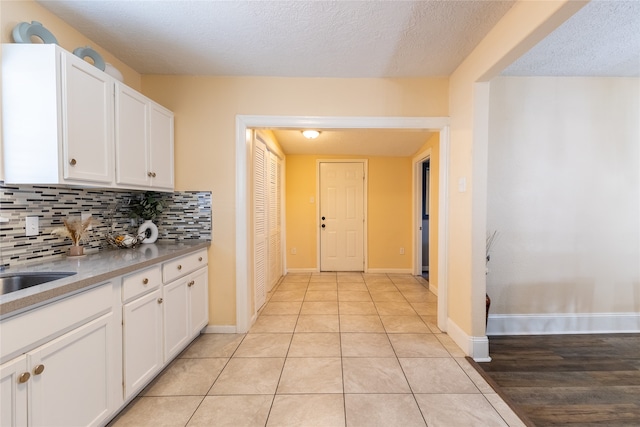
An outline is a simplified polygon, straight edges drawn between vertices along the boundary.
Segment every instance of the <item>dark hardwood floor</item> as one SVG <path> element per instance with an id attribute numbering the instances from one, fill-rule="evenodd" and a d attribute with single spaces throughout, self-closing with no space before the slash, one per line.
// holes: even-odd
<path id="1" fill-rule="evenodd" d="M 540 427 L 549 426 L 640 426 L 640 334 L 617 334 L 613 335 L 562 335 L 489 337 L 492 361 L 488 363 L 473 363 L 475 367 L 528 425 Z"/>

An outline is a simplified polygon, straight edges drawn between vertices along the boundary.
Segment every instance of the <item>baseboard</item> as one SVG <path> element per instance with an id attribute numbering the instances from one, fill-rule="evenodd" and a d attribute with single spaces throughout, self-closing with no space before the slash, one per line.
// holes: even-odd
<path id="1" fill-rule="evenodd" d="M 413 272 L 414 271 L 410 268 L 406 269 L 397 269 L 373 268 L 369 268 L 366 273 L 374 273 L 372 274 L 378 273 L 399 274 L 412 274 Z"/>
<path id="2" fill-rule="evenodd" d="M 489 353 L 489 342 L 487 336 L 468 336 L 450 317 L 447 322 L 447 333 L 453 340 L 463 351 L 468 356 L 472 358 L 477 362 L 490 362 L 491 360 Z"/>
<path id="3" fill-rule="evenodd" d="M 227 333 L 232 334 L 237 332 L 236 326 L 234 325 L 209 325 L 204 328 L 203 334 L 204 333 Z"/>
<path id="4" fill-rule="evenodd" d="M 537 314 L 507 315 L 497 314 L 489 316 L 487 331 L 487 335 L 533 335 L 556 334 L 638 333 L 640 333 L 640 313 L 597 313 L 562 314 Z"/>
<path id="5" fill-rule="evenodd" d="M 314 268 L 288 268 L 287 271 L 287 273 L 316 273 L 318 269 Z"/>
<path id="6" fill-rule="evenodd" d="M 422 266 L 422 272 L 429 272 L 429 266 Z"/>
<path id="7" fill-rule="evenodd" d="M 438 287 L 433 285 L 430 282 L 429 285 L 429 289 L 434 295 L 438 296 Z"/>

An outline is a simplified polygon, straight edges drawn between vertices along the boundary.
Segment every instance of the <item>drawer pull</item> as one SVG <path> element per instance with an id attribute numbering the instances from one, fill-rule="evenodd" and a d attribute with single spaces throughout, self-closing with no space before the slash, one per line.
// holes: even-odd
<path id="1" fill-rule="evenodd" d="M 179 264 L 177 267 L 178 270 L 181 270 L 182 268 L 181 264 L 180 266 Z"/>
<path id="2" fill-rule="evenodd" d="M 30 377 L 31 376 L 29 372 L 25 372 L 21 374 L 18 379 L 18 383 L 22 384 L 28 381 Z"/>
<path id="3" fill-rule="evenodd" d="M 196 282 L 192 280 L 192 282 L 191 280 L 188 284 L 188 287 L 190 287 L 194 285 L 195 283 Z"/>
<path id="4" fill-rule="evenodd" d="M 198 260 L 200 262 L 204 259 L 201 257 L 199 257 Z"/>
<path id="5" fill-rule="evenodd" d="M 148 278 L 144 278 L 142 282 L 144 285 L 147 285 L 149 281 Z"/>
<path id="6" fill-rule="evenodd" d="M 41 375 L 45 368 L 44 365 L 40 364 L 34 368 L 34 374 L 36 375 Z"/>
<path id="7" fill-rule="evenodd" d="M 163 298 L 158 298 L 157 300 L 158 304 L 162 304 L 163 302 Z"/>

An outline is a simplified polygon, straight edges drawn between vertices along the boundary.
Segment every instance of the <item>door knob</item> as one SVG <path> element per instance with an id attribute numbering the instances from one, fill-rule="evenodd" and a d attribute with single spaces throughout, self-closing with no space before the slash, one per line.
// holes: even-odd
<path id="1" fill-rule="evenodd" d="M 18 383 L 22 384 L 28 381 L 30 377 L 31 376 L 29 372 L 23 372 L 18 378 Z"/>

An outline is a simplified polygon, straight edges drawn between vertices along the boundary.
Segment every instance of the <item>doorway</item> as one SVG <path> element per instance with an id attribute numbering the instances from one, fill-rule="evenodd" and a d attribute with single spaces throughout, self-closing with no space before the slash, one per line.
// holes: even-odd
<path id="1" fill-rule="evenodd" d="M 441 134 L 441 148 L 439 156 L 440 170 L 439 194 L 447 195 L 447 178 L 449 171 L 449 118 L 445 117 L 321 117 L 299 116 L 253 116 L 237 115 L 236 120 L 236 222 L 235 273 L 236 295 L 236 324 L 233 330 L 239 333 L 247 332 L 257 314 L 253 310 L 252 280 L 253 270 L 251 248 L 252 250 L 251 194 L 251 183 L 252 141 L 250 129 L 292 129 L 311 128 L 323 130 L 328 129 L 405 129 L 430 130 Z M 444 197 L 438 208 L 440 219 L 438 226 L 440 231 L 438 241 L 439 261 L 438 279 L 440 291 L 438 295 L 438 325 L 442 331 L 446 331 L 447 308 L 446 299 L 447 278 L 446 274 L 447 254 L 446 250 L 448 197 Z M 418 236 L 415 232 L 413 247 L 415 255 Z M 418 264 L 414 264 L 414 269 L 419 269 Z M 282 273 L 286 274 L 286 264 Z M 286 230 L 282 230 L 285 239 Z"/>
<path id="2" fill-rule="evenodd" d="M 365 161 L 318 161 L 319 207 L 319 237 L 320 271 L 365 271 L 365 265 L 365 201 Z"/>

